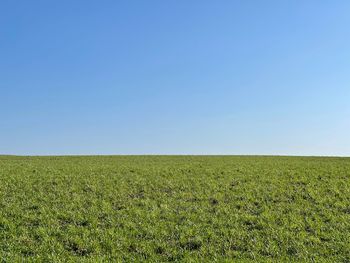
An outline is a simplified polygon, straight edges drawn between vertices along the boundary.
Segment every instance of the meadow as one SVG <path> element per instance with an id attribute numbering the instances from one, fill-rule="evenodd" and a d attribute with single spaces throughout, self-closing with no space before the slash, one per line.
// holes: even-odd
<path id="1" fill-rule="evenodd" d="M 190 262 L 350 262 L 350 158 L 242 156 L 87 156 L 41 157 L 0 156 L 0 257 L 3 262 L 165 262 L 173 261 Z"/>

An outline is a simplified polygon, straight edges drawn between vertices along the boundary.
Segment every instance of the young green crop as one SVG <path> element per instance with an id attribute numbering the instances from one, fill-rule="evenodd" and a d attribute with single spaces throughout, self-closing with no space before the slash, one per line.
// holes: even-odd
<path id="1" fill-rule="evenodd" d="M 142 261 L 155 262 L 174 261 L 197 262 L 250 262 L 350 262 L 350 158 L 286 157 L 200 156 L 107 156 L 51 157 L 20 157 L 0 156 L 0 258 L 5 262 L 27 261 L 42 262 L 137 262 Z"/>

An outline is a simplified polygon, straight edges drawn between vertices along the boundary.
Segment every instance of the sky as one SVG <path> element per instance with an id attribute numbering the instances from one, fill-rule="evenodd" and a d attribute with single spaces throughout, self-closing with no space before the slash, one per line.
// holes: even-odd
<path id="1" fill-rule="evenodd" d="M 225 1 L 188 0 L 166 1 L 159 0 L 141 1 L 91 1 L 87 0 L 37 1 L 1 0 L 0 5 L 0 154 L 32 155 L 115 154 L 202 154 L 305 155 L 350 156 L 350 1 L 323 1 L 319 0 L 301 1 L 259 0 Z"/>

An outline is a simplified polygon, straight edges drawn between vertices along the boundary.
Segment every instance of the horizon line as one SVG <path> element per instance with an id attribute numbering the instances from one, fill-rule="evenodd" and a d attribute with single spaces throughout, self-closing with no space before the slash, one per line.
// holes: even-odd
<path id="1" fill-rule="evenodd" d="M 236 157 L 303 157 L 336 158 L 350 158 L 350 155 L 307 155 L 285 154 L 157 154 L 148 153 L 146 154 L 0 154 L 0 157 L 6 157 L 4 156 L 13 157 L 99 157 L 128 156 L 132 157 L 133 156 L 174 156 L 174 157 L 179 156 L 204 156 L 213 157 L 217 156 L 226 157 L 224 156 L 231 157 L 229 156 Z"/>

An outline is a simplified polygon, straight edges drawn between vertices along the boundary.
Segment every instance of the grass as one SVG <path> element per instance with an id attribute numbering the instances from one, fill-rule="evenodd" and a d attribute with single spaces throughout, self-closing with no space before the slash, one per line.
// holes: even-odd
<path id="1" fill-rule="evenodd" d="M 229 262 L 350 262 L 350 158 L 212 156 L 126 156 L 28 157 L 0 156 L 0 256 L 3 262 L 27 261 L 32 262 L 136 262 L 140 261 Z"/>

